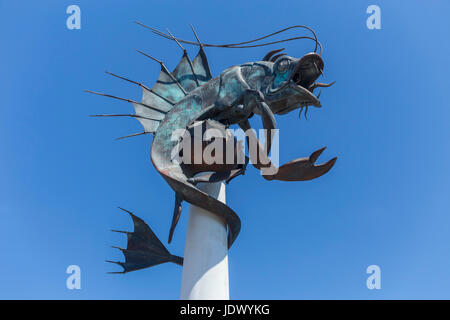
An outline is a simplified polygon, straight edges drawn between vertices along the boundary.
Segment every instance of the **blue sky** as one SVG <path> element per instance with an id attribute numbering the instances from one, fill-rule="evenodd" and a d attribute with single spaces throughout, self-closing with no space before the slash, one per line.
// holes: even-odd
<path id="1" fill-rule="evenodd" d="M 37 2 L 1 1 L 0 6 L 0 28 L 2 32 L 1 67 L 0 168 L 0 298 L 53 299 L 178 299 L 182 269 L 168 264 L 120 276 L 105 274 L 117 269 L 102 260 L 122 258 L 110 245 L 126 245 L 124 236 L 109 232 L 110 228 L 131 229 L 131 220 L 115 207 L 125 207 L 145 219 L 163 240 L 167 239 L 173 203 L 173 193 L 151 165 L 149 158 L 151 137 L 143 136 L 117 142 L 113 138 L 142 130 L 135 119 L 89 119 L 88 114 L 132 112 L 131 104 L 85 94 L 84 89 L 104 91 L 138 100 L 140 89 L 106 75 L 105 69 L 153 85 L 160 67 L 133 50 L 141 49 L 163 59 L 172 69 L 182 55 L 176 45 L 133 23 L 138 20 L 160 29 L 168 28 L 182 38 L 192 38 L 188 23 L 194 24 L 201 39 L 207 42 L 224 43 L 243 41 L 293 24 L 305 24 L 315 28 L 324 47 L 325 81 L 336 81 L 336 85 L 322 92 L 323 109 L 310 110 L 308 122 L 293 113 L 277 118 L 280 135 L 280 163 L 306 155 L 323 146 L 329 146 L 320 159 L 339 158 L 333 170 L 319 179 L 308 182 L 266 182 L 253 167 L 227 187 L 228 203 L 243 220 L 242 232 L 230 252 L 230 296 L 235 299 L 450 299 L 450 170 L 448 80 L 450 59 L 448 1 L 245 1 L 78 1 L 48 0 L 45 5 Z M 268 47 L 242 50 L 208 49 L 207 53 L 214 76 L 231 65 L 262 59 Z M 66 290 L 66 267 L 72 264 L 80 265 L 82 274 L 82 290 Z M 187 209 L 186 204 L 170 251 L 183 256 Z M 381 290 L 367 290 L 366 285 L 366 268 L 373 263 L 381 267 Z M 67 30 L 66 7 L 75 3 L 81 7 L 81 30 Z M 380 5 L 382 30 L 368 30 L 366 8 L 371 4 Z M 285 45 L 289 55 L 298 57 L 312 50 L 312 43 L 299 41 Z M 260 119 L 253 118 L 252 123 L 260 127 Z M 196 48 L 189 48 L 192 57 Z"/>

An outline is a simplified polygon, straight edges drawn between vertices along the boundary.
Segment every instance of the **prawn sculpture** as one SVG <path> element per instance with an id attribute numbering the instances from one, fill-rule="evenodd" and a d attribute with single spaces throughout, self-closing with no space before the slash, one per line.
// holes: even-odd
<path id="1" fill-rule="evenodd" d="M 232 245 L 240 232 L 241 224 L 239 217 L 231 208 L 196 187 L 197 183 L 228 182 L 233 178 L 244 173 L 249 159 L 245 157 L 245 163 L 209 164 L 204 162 L 188 164 L 173 161 L 173 152 L 179 142 L 172 138 L 172 134 L 178 129 L 193 130 L 199 123 L 202 133 L 209 128 L 224 130 L 235 123 L 246 132 L 252 132 L 248 118 L 256 114 L 261 117 L 266 136 L 264 148 L 258 141 L 257 146 L 261 160 L 250 158 L 253 165 L 260 170 L 271 168 L 262 176 L 268 180 L 301 181 L 314 179 L 329 171 L 334 165 L 336 157 L 323 164 L 315 165 L 317 159 L 325 148 L 313 152 L 309 157 L 296 159 L 278 168 L 268 160 L 272 139 L 272 130 L 276 128 L 275 114 L 282 115 L 300 108 L 300 116 L 303 109 L 309 106 L 322 107 L 318 97 L 312 92 L 318 87 L 328 87 L 334 83 L 328 84 L 315 82 L 323 73 L 324 63 L 321 57 L 322 48 L 314 32 L 307 26 L 293 26 L 251 41 L 220 45 L 201 43 L 193 29 L 197 42 L 193 42 L 177 38 L 169 32 L 165 33 L 138 23 L 165 38 L 175 41 L 184 52 L 180 62 L 171 73 L 162 62 L 143 52 L 139 52 L 161 64 L 161 71 L 156 83 L 151 89 L 140 83 L 109 73 L 114 76 L 140 86 L 143 90 L 142 102 L 138 102 L 92 91 L 89 92 L 130 102 L 134 106 L 135 114 L 101 115 L 94 116 L 128 116 L 136 118 L 142 125 L 145 131 L 125 137 L 147 134 L 154 134 L 150 154 L 153 165 L 175 192 L 175 205 L 169 236 L 169 244 L 181 213 L 181 207 L 183 200 L 209 211 L 223 219 L 228 227 L 228 248 Z M 246 63 L 228 68 L 216 77 L 212 77 L 203 47 L 244 48 L 263 46 L 298 39 L 308 39 L 316 41 L 314 52 L 306 54 L 299 59 L 280 53 L 283 49 L 271 51 L 260 61 Z M 167 262 L 183 265 L 183 258 L 170 254 L 146 223 L 129 211 L 122 209 L 130 214 L 134 224 L 134 232 L 115 231 L 127 233 L 127 249 L 119 248 L 125 256 L 125 262 L 110 261 L 123 267 L 123 273 L 145 268 Z M 261 44 L 249 44 L 294 28 L 303 28 L 312 32 L 313 37 L 298 37 Z M 199 46 L 199 51 L 195 59 L 191 61 L 181 43 Z M 205 148 L 208 144 L 207 140 L 201 147 Z M 320 55 L 316 52 L 320 46 Z"/>

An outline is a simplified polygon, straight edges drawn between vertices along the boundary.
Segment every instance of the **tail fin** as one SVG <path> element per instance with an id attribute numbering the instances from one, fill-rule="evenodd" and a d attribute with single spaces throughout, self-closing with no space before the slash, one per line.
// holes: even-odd
<path id="1" fill-rule="evenodd" d="M 127 248 L 125 249 L 113 246 L 113 247 L 121 250 L 125 257 L 125 262 L 119 262 L 107 260 L 107 262 L 118 264 L 123 268 L 123 272 L 109 272 L 112 273 L 125 273 L 154 266 L 162 263 L 171 262 L 179 265 L 183 265 L 183 258 L 178 256 L 172 255 L 165 247 L 153 232 L 149 226 L 141 219 L 129 211 L 119 207 L 122 210 L 128 213 L 132 218 L 134 226 L 134 232 L 111 230 L 115 232 L 125 233 L 127 236 Z"/>

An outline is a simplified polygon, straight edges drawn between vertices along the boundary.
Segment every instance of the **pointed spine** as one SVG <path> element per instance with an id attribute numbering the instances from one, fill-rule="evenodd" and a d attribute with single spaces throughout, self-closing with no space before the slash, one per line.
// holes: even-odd
<path id="1" fill-rule="evenodd" d="M 124 136 L 119 137 L 114 140 L 121 140 L 127 138 L 143 135 L 151 133 L 154 133 L 152 132 L 144 132 L 146 131 L 138 133 L 137 133 Z"/>
<path id="2" fill-rule="evenodd" d="M 141 105 L 145 107 L 161 113 L 168 113 L 161 110 L 145 104 L 129 99 L 119 97 L 108 94 L 97 92 L 89 90 L 83 90 L 86 92 L 98 95 L 116 99 L 124 101 Z"/>
<path id="3" fill-rule="evenodd" d="M 198 81 L 197 75 L 194 70 L 192 63 L 192 62 L 189 57 L 186 50 L 180 43 L 176 37 L 171 33 L 169 29 L 167 29 L 167 32 L 171 35 L 172 39 L 173 40 L 174 40 L 183 51 L 183 57 L 186 57 L 187 60 L 193 75 L 194 75 L 195 83 L 196 81 L 197 86 L 201 86 L 200 85 Z"/>
<path id="4" fill-rule="evenodd" d="M 161 65 L 161 69 L 167 74 L 169 75 L 169 76 L 177 85 L 184 94 L 184 95 L 188 95 L 188 94 L 179 82 L 167 68 L 162 61 L 155 58 L 139 50 L 136 50 L 136 51 L 153 60 L 157 62 Z"/>
<path id="5" fill-rule="evenodd" d="M 192 24 L 190 24 L 191 29 L 195 37 L 200 48 L 199 53 L 203 55 L 206 61 L 207 67 L 206 69 L 205 67 L 206 74 L 207 72 L 207 77 L 211 79 L 212 77 L 208 62 L 207 61 L 206 55 L 204 51 L 204 46 L 202 42 L 200 40 Z"/>
<path id="6" fill-rule="evenodd" d="M 98 114 L 94 115 L 90 115 L 90 117 L 130 117 L 143 119 L 157 121 L 161 121 L 161 120 L 153 118 L 147 117 L 142 116 L 133 114 Z"/>
<path id="7" fill-rule="evenodd" d="M 192 24 L 190 24 L 191 29 L 197 41 L 199 46 L 202 48 L 203 48 L 203 45 L 199 39 L 199 38 Z"/>
<path id="8" fill-rule="evenodd" d="M 118 78 L 131 83 L 135 84 L 139 86 L 145 90 L 149 92 L 162 99 L 168 103 L 172 105 L 175 105 L 175 103 L 153 91 L 151 88 L 149 88 L 141 83 L 131 80 L 122 76 L 117 75 L 107 71 L 105 72 L 110 75 Z M 162 112 L 161 110 L 158 111 Z"/>

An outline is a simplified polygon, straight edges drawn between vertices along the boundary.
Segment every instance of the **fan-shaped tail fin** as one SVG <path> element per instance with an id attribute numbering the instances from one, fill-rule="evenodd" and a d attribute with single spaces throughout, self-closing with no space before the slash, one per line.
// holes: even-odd
<path id="1" fill-rule="evenodd" d="M 147 224 L 141 219 L 129 211 L 119 207 L 122 210 L 128 213 L 132 218 L 134 226 L 134 231 L 132 232 L 112 230 L 112 231 L 127 234 L 127 245 L 126 249 L 113 246 L 115 248 L 121 250 L 125 258 L 125 262 L 122 262 L 106 260 L 108 262 L 118 264 L 123 268 L 123 272 L 110 272 L 113 273 L 125 273 L 150 267 L 167 262 L 171 262 L 179 265 L 183 265 L 183 258 L 178 256 L 172 255 L 165 247 Z"/>

